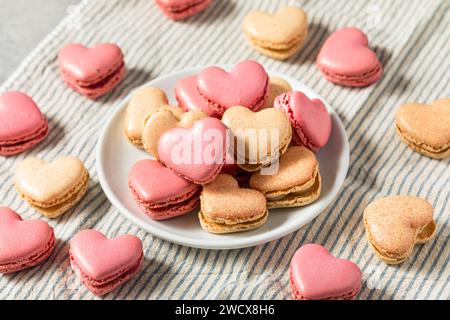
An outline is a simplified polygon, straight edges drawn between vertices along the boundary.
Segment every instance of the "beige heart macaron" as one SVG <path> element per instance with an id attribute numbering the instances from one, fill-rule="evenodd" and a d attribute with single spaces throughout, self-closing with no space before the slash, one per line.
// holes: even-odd
<path id="1" fill-rule="evenodd" d="M 179 128 L 189 128 L 198 120 L 208 116 L 206 113 L 200 110 L 193 110 L 181 113 L 176 110 L 174 112 L 173 108 L 165 107 L 160 108 L 152 111 L 147 117 L 144 122 L 144 125 L 142 133 L 142 141 L 144 149 L 153 156 L 159 160 L 158 149 L 158 143 L 159 139 L 164 132 L 172 128 L 178 127 Z"/>
<path id="2" fill-rule="evenodd" d="M 285 152 L 288 147 L 292 137 L 292 130 L 290 122 L 286 115 L 280 110 L 272 108 L 265 109 L 255 112 L 245 107 L 239 106 L 235 106 L 227 109 L 222 118 L 222 122 L 230 129 L 234 138 L 234 143 L 233 148 L 237 163 L 243 170 L 250 172 L 254 172 L 269 165 L 276 160 Z"/>
<path id="3" fill-rule="evenodd" d="M 180 108 L 170 106 L 166 94 L 161 89 L 154 87 L 144 87 L 137 90 L 132 96 L 126 108 L 125 123 L 125 129 L 124 127 L 125 134 L 129 141 L 135 145 L 142 148 L 142 133 L 144 122 L 149 113 L 161 107 L 170 108 L 174 113 L 178 115 L 184 111 Z"/>
<path id="4" fill-rule="evenodd" d="M 290 85 L 287 81 L 280 77 L 270 77 L 269 82 L 269 95 L 265 105 L 264 104 L 263 109 L 266 108 L 272 108 L 275 98 L 280 95 L 287 92 L 292 91 L 292 87 Z"/>
<path id="5" fill-rule="evenodd" d="M 417 103 L 410 103 L 402 105 L 397 112 L 396 117 L 396 130 L 401 139 L 413 150 L 426 156 L 437 159 L 442 159 L 450 156 L 450 99 L 441 99 L 435 101 L 428 105 Z"/>
<path id="6" fill-rule="evenodd" d="M 368 240 L 371 247 L 377 256 L 387 264 L 398 264 L 406 260 L 411 254 L 415 245 L 427 242 L 434 235 L 436 227 L 433 217 L 433 207 L 427 200 L 412 196 L 388 196 L 377 200 L 369 204 L 364 212 L 364 223 Z"/>
<path id="7" fill-rule="evenodd" d="M 244 18 L 243 27 L 243 31 L 246 38 L 250 45 L 263 54 L 276 59 L 283 60 L 289 58 L 300 50 L 303 45 L 308 33 L 307 16 L 305 12 L 300 8 L 290 6 L 286 6 L 281 8 L 274 14 L 261 11 L 252 11 Z"/>
<path id="8" fill-rule="evenodd" d="M 201 207 L 199 214 L 199 218 L 202 228 L 209 232 L 221 234 L 251 230 L 259 227 L 267 221 L 268 213 L 265 196 L 258 191 L 239 187 L 237 180 L 230 175 L 226 174 L 219 174 L 214 181 L 204 186 L 200 197 Z"/>
<path id="9" fill-rule="evenodd" d="M 302 206 L 312 203 L 320 196 L 321 188 L 321 179 L 319 169 L 319 164 L 313 152 L 302 146 L 291 146 L 280 159 L 279 168 L 275 174 L 271 175 L 264 175 L 259 172 L 252 174 L 249 183 L 251 188 L 259 191 L 264 194 L 267 200 L 267 208 L 293 207 Z"/>
<path id="10" fill-rule="evenodd" d="M 34 157 L 29 157 L 19 164 L 16 170 L 15 177 L 15 186 L 21 197 L 40 213 L 49 218 L 55 218 L 72 208 L 82 197 L 85 193 L 88 186 L 89 174 L 80 159 L 73 157 L 62 157 L 55 160 L 50 164 L 45 161 Z"/>

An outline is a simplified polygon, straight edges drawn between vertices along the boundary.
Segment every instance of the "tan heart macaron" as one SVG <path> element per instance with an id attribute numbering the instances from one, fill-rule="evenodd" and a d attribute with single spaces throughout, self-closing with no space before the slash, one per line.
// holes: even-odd
<path id="1" fill-rule="evenodd" d="M 198 120 L 208 116 L 206 113 L 200 110 L 193 110 L 186 112 L 180 113 L 177 111 L 174 112 L 173 108 L 163 107 L 152 111 L 147 117 L 144 122 L 144 126 L 142 134 L 142 141 L 144 149 L 153 156 L 159 160 L 158 149 L 158 143 L 159 139 L 164 132 L 172 128 L 178 127 L 179 128 L 189 128 Z"/>
<path id="2" fill-rule="evenodd" d="M 267 220 L 268 212 L 264 195 L 255 190 L 239 187 L 237 180 L 230 175 L 226 174 L 219 174 L 214 181 L 204 186 L 200 197 L 201 205 L 201 209 L 199 213 L 199 218 L 202 228 L 209 232 L 221 234 L 226 233 L 231 233 L 250 230 L 257 228 L 264 224 Z"/>
<path id="3" fill-rule="evenodd" d="M 433 217 L 433 207 L 427 200 L 412 196 L 388 196 L 377 200 L 369 204 L 364 212 L 364 223 L 368 240 L 371 247 L 377 256 L 387 264 L 398 264 L 406 260 L 411 254 L 415 245 L 427 242 L 434 235 L 436 227 Z"/>
<path id="4" fill-rule="evenodd" d="M 235 106 L 228 109 L 224 114 L 221 121 L 231 130 L 234 137 L 234 143 L 233 148 L 237 163 L 242 169 L 249 172 L 253 172 L 257 171 L 263 167 L 269 166 L 272 162 L 276 160 L 285 152 L 289 145 L 292 137 L 292 130 L 290 122 L 288 118 L 281 110 L 270 108 L 255 112 L 245 107 L 239 106 Z"/>
<path id="5" fill-rule="evenodd" d="M 450 156 L 450 99 L 441 99 L 435 101 L 428 105 L 417 103 L 410 103 L 402 105 L 397 112 L 396 117 L 396 130 L 401 139 L 413 150 L 431 158 L 442 159 Z"/>
<path id="6" fill-rule="evenodd" d="M 72 208 L 82 197 L 85 193 L 88 186 L 89 174 L 80 159 L 73 157 L 62 157 L 55 160 L 50 164 L 45 161 L 34 157 L 29 157 L 19 164 L 16 170 L 15 177 L 15 186 L 21 197 L 40 213 L 49 218 L 55 218 Z"/>
<path id="7" fill-rule="evenodd" d="M 252 174 L 249 183 L 251 188 L 259 191 L 264 194 L 267 200 L 267 208 L 273 208 L 292 207 L 303 206 L 312 203 L 320 196 L 321 188 L 321 179 L 319 169 L 319 164 L 313 152 L 302 146 L 291 146 L 280 159 L 278 171 L 272 175 L 264 175 L 259 172 Z"/>
<path id="8" fill-rule="evenodd" d="M 142 133 L 144 122 L 150 112 L 159 108 L 162 107 L 170 108 L 174 113 L 178 115 L 184 111 L 180 108 L 170 106 L 166 94 L 161 89 L 154 87 L 145 87 L 137 90 L 132 96 L 126 108 L 125 123 L 124 133 L 130 142 L 139 147 L 142 148 Z"/>
<path id="9" fill-rule="evenodd" d="M 306 13 L 300 8 L 290 6 L 286 6 L 281 8 L 274 14 L 261 11 L 252 11 L 244 18 L 243 27 L 243 31 L 246 38 L 250 45 L 263 54 L 273 58 L 283 60 L 289 58 L 300 50 L 308 34 L 307 17 Z"/>
<path id="10" fill-rule="evenodd" d="M 263 109 L 266 108 L 272 108 L 275 98 L 280 95 L 287 92 L 292 91 L 292 87 L 290 85 L 287 81 L 280 77 L 270 77 L 269 82 L 269 87 L 270 89 L 268 98 L 265 105 L 264 104 Z"/>

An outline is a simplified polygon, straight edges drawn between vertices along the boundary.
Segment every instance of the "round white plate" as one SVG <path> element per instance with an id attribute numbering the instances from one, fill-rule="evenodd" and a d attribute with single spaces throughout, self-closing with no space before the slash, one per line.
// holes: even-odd
<path id="1" fill-rule="evenodd" d="M 323 211 L 334 199 L 341 187 L 345 179 L 349 163 L 349 143 L 342 122 L 328 103 L 326 105 L 331 115 L 333 128 L 331 137 L 326 147 L 317 154 L 320 165 L 320 171 L 322 179 L 322 191 L 319 199 L 314 203 L 304 207 L 277 209 L 270 210 L 268 219 L 265 225 L 255 230 L 239 233 L 220 235 L 208 233 L 201 228 L 196 211 L 182 216 L 164 221 L 155 221 L 148 217 L 138 206 L 133 199 L 128 186 L 128 171 L 136 161 L 150 157 L 147 153 L 128 142 L 124 134 L 124 120 L 125 110 L 130 98 L 130 95 L 122 101 L 120 106 L 107 122 L 101 134 L 97 149 L 96 166 L 101 186 L 111 203 L 132 222 L 153 235 L 171 242 L 192 247 L 212 249 L 233 249 L 253 246 L 274 240 L 293 232 L 308 223 Z M 204 67 L 198 67 L 177 72 L 173 74 L 155 79 L 144 86 L 157 86 L 165 91 L 168 96 L 170 102 L 176 105 L 176 101 L 173 93 L 177 80 L 187 76 L 199 73 Z M 310 98 L 318 98 L 326 102 L 310 88 L 293 78 L 276 72 L 268 72 L 270 76 L 279 76 L 287 80 L 294 89 L 303 92 Z"/>

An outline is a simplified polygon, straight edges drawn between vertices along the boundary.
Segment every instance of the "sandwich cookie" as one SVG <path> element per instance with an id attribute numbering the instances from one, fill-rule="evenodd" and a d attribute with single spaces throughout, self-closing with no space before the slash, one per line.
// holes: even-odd
<path id="1" fill-rule="evenodd" d="M 20 163 L 17 167 L 15 175 L 15 186 L 21 198 L 28 202 L 32 207 L 48 218 L 55 218 L 72 208 L 82 197 L 85 193 L 88 186 L 89 174 L 83 164 L 78 158 L 72 157 L 62 157 L 55 160 L 50 164 L 45 161 L 34 157 L 29 157 Z"/>
<path id="2" fill-rule="evenodd" d="M 201 187 L 177 175 L 169 169 L 165 167 L 155 160 L 140 160 L 130 169 L 129 176 L 129 187 L 135 200 L 148 216 L 155 220 L 162 220 L 172 218 L 190 212 L 198 206 Z"/>
<path id="3" fill-rule="evenodd" d="M 95 295 L 100 296 L 105 295 L 123 284 L 132 278 L 140 269 L 144 260 L 142 243 L 140 239 L 132 235 L 122 235 L 113 239 L 108 239 L 100 232 L 90 229 L 86 229 L 77 233 L 70 242 L 70 247 L 69 251 L 71 267 L 80 279 L 84 286 Z"/>
<path id="4" fill-rule="evenodd" d="M 17 91 L 11 91 L 0 94 L 0 155 L 7 156 L 14 155 L 26 151 L 46 138 L 48 134 L 48 122 L 34 101 L 27 94 Z"/>
<path id="5" fill-rule="evenodd" d="M 276 97 L 282 94 L 287 92 L 292 91 L 292 89 L 290 85 L 287 81 L 282 78 L 278 77 L 270 77 L 269 83 L 270 83 L 269 87 L 270 87 L 269 95 L 266 104 L 262 107 L 265 108 L 270 108 L 274 106 L 274 102 Z"/>
<path id="6" fill-rule="evenodd" d="M 206 103 L 220 116 L 230 107 L 239 105 L 244 106 L 254 111 L 260 110 L 265 104 L 268 96 L 269 86 L 269 78 L 263 66 L 256 61 L 246 60 L 239 63 L 229 72 L 215 66 L 206 68 L 198 75 L 197 82 L 197 87 L 200 94 Z"/>
<path id="7" fill-rule="evenodd" d="M 318 151 L 326 145 L 330 137 L 332 129 L 332 123 L 330 115 L 323 102 L 319 99 L 310 99 L 302 93 L 297 91 L 292 91 L 279 96 L 275 99 L 274 108 L 281 110 L 289 117 L 293 130 L 293 143 L 300 146 L 303 145 L 315 152 Z"/>
<path id="8" fill-rule="evenodd" d="M 415 245 L 424 243 L 431 239 L 435 232 L 436 226 L 433 217 L 433 208 L 429 202 L 424 199 L 412 196 L 390 196 L 376 200 L 369 204 L 364 212 L 364 224 L 366 229 L 366 233 L 370 246 L 377 256 L 387 264 L 398 264 L 406 260 L 411 254 Z"/>
<path id="9" fill-rule="evenodd" d="M 417 103 L 410 103 L 402 105 L 397 112 L 396 117 L 396 130 L 401 139 L 413 150 L 431 158 L 442 159 L 450 156 L 450 99 L 441 99 L 435 101 L 428 105 Z"/>
<path id="10" fill-rule="evenodd" d="M 238 232 L 251 230 L 259 227 L 266 222 L 268 214 L 265 197 L 259 191 L 243 188 L 239 188 L 237 180 L 231 176 L 226 174 L 220 174 L 214 181 L 204 186 L 201 195 L 201 209 L 199 213 L 199 218 L 202 228 L 209 232 L 220 234 Z"/>
<path id="11" fill-rule="evenodd" d="M 245 171 L 254 172 L 271 164 L 276 160 L 285 152 L 289 145 L 292 137 L 292 132 L 290 122 L 287 116 L 281 111 L 276 109 L 270 108 L 255 112 L 243 106 L 236 106 L 228 109 L 223 116 L 222 121 L 231 131 L 234 138 L 233 150 L 239 166 Z"/>
<path id="12" fill-rule="evenodd" d="M 164 15 L 173 20 L 181 20 L 194 15 L 203 11 L 209 7 L 213 0 L 155 0 L 156 4 L 160 8 Z"/>
<path id="13" fill-rule="evenodd" d="M 201 96 L 197 88 L 197 75 L 187 77 L 183 78 L 177 82 L 175 89 L 175 93 L 176 99 L 180 107 L 184 109 L 185 111 L 198 110 L 205 112 L 208 116 L 220 118 L 221 116 L 215 112 L 205 100 Z"/>
<path id="14" fill-rule="evenodd" d="M 35 266 L 46 260 L 51 254 L 55 246 L 55 237 L 53 229 L 44 221 L 35 219 L 24 221 L 17 213 L 10 209 L 5 207 L 0 207 L 0 273 L 9 273 L 18 271 Z"/>
<path id="15" fill-rule="evenodd" d="M 381 78 L 383 71 L 383 67 L 376 54 L 368 45 L 368 39 L 366 35 L 362 30 L 352 27 L 348 27 L 337 30 L 330 35 L 321 48 L 317 57 L 317 65 L 319 69 L 324 75 L 326 79 L 338 85 L 354 87 L 362 87 L 370 85 L 376 82 Z"/>
<path id="16" fill-rule="evenodd" d="M 312 203 L 319 198 L 321 190 L 321 179 L 319 171 L 319 164 L 313 152 L 304 147 L 297 146 L 293 146 L 288 148 L 286 152 L 280 159 L 278 171 L 273 175 L 262 175 L 260 171 L 251 175 L 250 182 L 250 187 L 261 192 L 267 198 L 267 208 L 291 207 L 302 206 Z"/>
<path id="17" fill-rule="evenodd" d="M 292 56 L 300 50 L 303 45 L 308 33 L 307 16 L 305 12 L 300 8 L 289 6 L 285 6 L 280 9 L 274 14 L 268 13 L 261 11 L 252 11 L 244 18 L 243 27 L 244 35 L 251 46 L 263 54 L 276 59 L 283 60 Z"/>
<path id="18" fill-rule="evenodd" d="M 153 111 L 162 107 L 169 108 L 176 116 L 180 116 L 184 111 L 180 108 L 170 106 L 167 96 L 161 89 L 154 87 L 143 87 L 134 92 L 126 108 L 125 123 L 124 131 L 127 138 L 132 144 L 142 148 L 142 134 L 145 118 Z"/>
<path id="19" fill-rule="evenodd" d="M 358 266 L 349 260 L 334 258 L 327 249 L 320 245 L 314 244 L 306 244 L 299 248 L 294 255 L 291 261 L 290 268 L 290 283 L 294 300 L 353 300 L 360 290 L 362 279 L 362 273 Z"/>
<path id="20" fill-rule="evenodd" d="M 180 114 L 177 109 L 174 113 L 173 108 L 161 107 L 161 108 L 154 110 L 149 114 L 144 122 L 144 125 L 142 133 L 142 141 L 144 149 L 154 157 L 159 159 L 158 150 L 158 143 L 159 139 L 164 132 L 172 128 L 188 128 L 192 126 L 194 122 L 203 118 L 207 117 L 207 114 L 200 110 L 194 110 L 186 112 Z"/>
<path id="21" fill-rule="evenodd" d="M 196 121 L 190 128 L 172 128 L 162 134 L 158 143 L 158 152 L 160 161 L 173 171 L 180 176 L 197 184 L 206 184 L 212 181 L 220 172 L 224 164 L 229 144 L 226 126 L 217 118 L 207 117 Z"/>
<path id="22" fill-rule="evenodd" d="M 125 67 L 124 58 L 121 50 L 116 44 L 110 43 L 104 43 L 88 48 L 80 44 L 70 44 L 66 45 L 59 51 L 58 58 L 61 75 L 65 83 L 70 87 L 79 93 L 92 99 L 95 99 L 105 94 L 115 87 L 124 76 L 125 72 Z"/>

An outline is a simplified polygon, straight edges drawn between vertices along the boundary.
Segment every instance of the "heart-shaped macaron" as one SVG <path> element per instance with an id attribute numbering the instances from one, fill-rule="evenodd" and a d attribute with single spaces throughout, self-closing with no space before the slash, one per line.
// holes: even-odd
<path id="1" fill-rule="evenodd" d="M 180 107 L 187 111 L 195 110 L 199 110 L 203 111 L 212 117 L 220 117 L 202 97 L 199 92 L 197 88 L 197 76 L 193 75 L 180 79 L 177 83 L 175 87 L 175 93 L 176 99 Z"/>
<path id="2" fill-rule="evenodd" d="M 154 87 L 145 87 L 134 92 L 127 106 L 125 120 L 125 134 L 129 140 L 129 141 L 138 146 L 142 147 L 142 132 L 145 120 L 150 113 L 155 110 L 162 107 L 170 108 L 176 115 L 180 115 L 183 111 L 181 108 L 169 106 L 167 96 L 161 89 Z"/>
<path id="3" fill-rule="evenodd" d="M 378 81 L 382 74 L 383 70 L 382 66 L 376 54 L 368 45 L 368 39 L 365 33 L 357 28 L 349 27 L 337 30 L 329 36 L 323 45 L 317 57 L 317 65 L 326 78 L 330 81 L 340 85 L 358 87 L 366 86 Z"/>
<path id="4" fill-rule="evenodd" d="M 417 103 L 410 103 L 402 105 L 397 112 L 396 117 L 396 126 L 397 132 L 403 141 L 405 141 L 413 150 L 432 158 L 441 159 L 450 156 L 450 99 L 441 99 L 433 102 L 429 105 Z"/>
<path id="5" fill-rule="evenodd" d="M 247 171 L 256 171 L 263 166 L 269 165 L 276 159 L 285 152 L 291 140 L 292 134 L 291 125 L 287 116 L 280 110 L 270 108 L 255 112 L 245 107 L 240 106 L 236 106 L 228 109 L 223 115 L 222 122 L 231 130 L 234 137 L 234 153 L 241 168 Z"/>
<path id="6" fill-rule="evenodd" d="M 301 300 L 330 300 L 353 299 L 360 290 L 362 274 L 357 265 L 349 260 L 334 258 L 327 249 L 322 246 L 315 244 L 306 244 L 299 248 L 294 255 L 291 261 L 290 270 L 291 288 L 293 292 L 294 299 Z"/>
<path id="7" fill-rule="evenodd" d="M 128 280 L 138 271 L 143 260 L 143 252 L 142 243 L 140 239 L 132 235 L 124 235 L 111 239 L 106 238 L 102 233 L 94 230 L 87 229 L 78 232 L 70 242 L 70 256 L 72 268 L 80 277 L 87 288 L 97 295 L 102 295 L 112 290 L 123 283 Z"/>
<path id="8" fill-rule="evenodd" d="M 6 273 L 18 271 L 35 265 L 43 261 L 48 258 L 55 246 L 55 238 L 53 230 L 45 221 L 39 220 L 23 220 L 17 213 L 10 209 L 5 207 L 0 207 L 0 273 Z"/>
<path id="9" fill-rule="evenodd" d="M 300 8 L 289 6 L 281 7 L 275 14 L 261 11 L 251 11 L 245 18 L 243 24 L 243 30 L 246 37 L 252 46 L 262 53 L 277 59 L 285 59 L 296 53 L 301 47 L 307 35 L 307 17 L 305 12 Z"/>
<path id="10" fill-rule="evenodd" d="M 212 109 L 221 115 L 229 108 L 233 106 L 240 105 L 244 106 L 256 111 L 260 109 L 265 103 L 268 94 L 269 78 L 263 66 L 256 61 L 246 60 L 239 63 L 229 72 L 215 66 L 206 68 L 198 75 L 197 82 L 197 86 L 200 93 L 206 102 L 208 102 Z"/>
<path id="11" fill-rule="evenodd" d="M 364 212 L 364 223 L 369 243 L 374 251 L 380 259 L 389 264 L 399 264 L 408 258 L 411 254 L 415 245 L 427 242 L 434 234 L 436 227 L 433 217 L 433 208 L 427 200 L 412 196 L 388 196 L 377 200 L 369 204 Z"/>
<path id="12" fill-rule="evenodd" d="M 48 125 L 47 121 L 34 101 L 27 94 L 17 91 L 10 91 L 0 95 L 0 155 L 13 155 L 26 150 L 44 139 L 48 133 Z"/>
<path id="13" fill-rule="evenodd" d="M 57 159 L 50 163 L 34 157 L 31 157 L 26 159 L 17 166 L 15 177 L 15 185 L 21 197 L 31 204 L 37 210 L 46 216 L 52 218 L 56 217 L 65 212 L 77 203 L 84 194 L 87 188 L 89 175 L 83 164 L 78 158 L 72 157 L 62 157 Z"/>
<path id="14" fill-rule="evenodd" d="M 172 128 L 189 128 L 198 120 L 207 117 L 207 114 L 200 110 L 194 110 L 179 114 L 178 112 L 174 112 L 172 108 L 162 107 L 151 112 L 145 120 L 142 135 L 142 141 L 144 149 L 156 158 L 159 158 L 158 151 L 158 142 L 162 134 L 166 131 Z"/>
<path id="15" fill-rule="evenodd" d="M 294 145 L 303 145 L 314 151 L 317 151 L 326 145 L 331 134 L 332 124 L 330 115 L 326 107 L 320 99 L 310 99 L 302 93 L 297 91 L 292 91 L 279 96 L 275 100 L 274 107 L 283 111 L 290 119 L 294 131 L 293 138 Z"/>
<path id="16" fill-rule="evenodd" d="M 227 129 L 221 121 L 215 118 L 208 117 L 196 121 L 191 128 L 173 128 L 163 133 L 159 140 L 158 147 L 158 151 L 160 159 L 165 165 L 184 178 L 199 184 L 206 184 L 213 180 L 219 173 L 224 163 L 227 152 L 228 142 Z"/>
<path id="17" fill-rule="evenodd" d="M 87 47 L 81 44 L 75 43 L 66 45 L 59 51 L 58 58 L 61 73 L 64 80 L 68 85 L 78 92 L 91 98 L 95 98 L 104 94 L 114 87 L 123 77 L 125 70 L 124 58 L 121 49 L 116 44 L 110 43 L 104 43 L 95 45 L 91 47 Z"/>
<path id="18" fill-rule="evenodd" d="M 201 195 L 201 209 L 199 213 L 199 217 L 201 225 L 206 231 L 214 233 L 227 233 L 243 231 L 254 229 L 262 225 L 266 222 L 268 213 L 266 206 L 266 200 L 263 194 L 258 191 L 246 188 L 240 188 L 236 179 L 227 174 L 220 174 L 214 181 L 204 186 Z"/>

